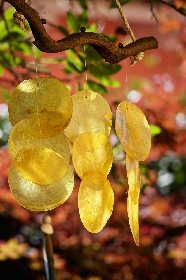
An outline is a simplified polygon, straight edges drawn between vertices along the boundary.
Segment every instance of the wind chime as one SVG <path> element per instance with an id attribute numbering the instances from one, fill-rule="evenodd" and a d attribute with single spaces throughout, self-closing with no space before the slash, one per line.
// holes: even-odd
<path id="1" fill-rule="evenodd" d="M 114 202 L 114 194 L 107 177 L 111 168 L 113 160 L 112 147 L 108 138 L 112 123 L 112 114 L 109 105 L 101 95 L 88 89 L 83 90 L 72 96 L 66 86 L 58 80 L 53 78 L 36 78 L 21 82 L 12 93 L 9 103 L 9 109 L 10 121 L 13 126 L 8 143 L 8 148 L 12 161 L 8 179 L 10 188 L 18 203 L 30 211 L 46 211 L 54 209 L 65 202 L 71 194 L 74 186 L 74 176 L 69 164 L 70 158 L 69 140 L 72 144 L 72 161 L 76 172 L 81 179 L 78 197 L 78 204 L 81 221 L 87 230 L 93 233 L 101 232 L 111 215 Z M 140 180 L 139 161 L 145 160 L 149 155 L 151 143 L 151 137 L 149 125 L 142 111 L 135 105 L 127 101 L 119 104 L 116 113 L 116 132 L 126 154 L 126 167 L 129 187 L 127 205 L 130 226 L 135 242 L 139 245 L 138 205 L 140 189 Z"/>
<path id="2" fill-rule="evenodd" d="M 11 123 L 13 127 L 8 142 L 8 148 L 12 161 L 8 178 L 10 188 L 15 198 L 20 205 L 31 211 L 46 211 L 54 209 L 64 203 L 71 195 L 74 185 L 74 175 L 69 163 L 71 155 L 75 171 L 81 179 L 78 195 L 78 203 L 80 218 L 85 228 L 92 233 L 99 233 L 106 224 L 112 213 L 114 202 L 114 193 L 107 177 L 112 166 L 113 158 L 112 147 L 108 139 L 112 123 L 112 113 L 108 103 L 99 93 L 86 89 L 80 91 L 72 96 L 66 85 L 56 79 L 49 77 L 45 78 L 36 78 L 23 81 L 13 90 L 9 103 L 9 114 Z M 119 104 L 116 113 L 115 128 L 118 137 L 126 154 L 126 166 L 129 188 L 127 202 L 127 209 L 130 227 L 135 243 L 139 246 L 139 221 L 138 217 L 140 188 L 141 182 L 140 176 L 139 161 L 144 161 L 149 155 L 151 144 L 151 137 L 150 128 L 143 112 L 135 105 L 128 101 L 124 101 Z M 124 18 L 118 1 L 116 1 L 127 29 L 131 31 Z M 133 57 L 132 63 L 142 58 L 143 54 Z M 70 153 L 69 142 L 72 148 Z"/>

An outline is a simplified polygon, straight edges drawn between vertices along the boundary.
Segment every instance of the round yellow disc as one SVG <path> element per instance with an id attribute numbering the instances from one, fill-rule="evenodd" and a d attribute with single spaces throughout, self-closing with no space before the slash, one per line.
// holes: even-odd
<path id="1" fill-rule="evenodd" d="M 66 135 L 72 142 L 81 134 L 85 132 L 89 132 L 100 133 L 104 134 L 107 136 L 109 135 L 112 124 L 112 113 L 108 103 L 101 95 L 97 93 L 87 89 L 85 89 L 72 96 L 73 104 L 73 109 L 72 118 L 68 126 L 65 130 Z"/>
<path id="2" fill-rule="evenodd" d="M 70 158 L 70 154 L 69 145 L 63 132 L 58 126 L 59 125 L 54 126 L 50 121 L 50 113 L 44 115 L 36 117 L 37 116 L 32 116 L 31 118 L 25 119 L 17 123 L 13 128 L 10 135 L 8 143 L 8 147 L 9 153 L 13 160 L 21 149 L 31 149 L 35 147 L 45 147 L 53 150 L 58 153 L 69 163 Z"/>
<path id="3" fill-rule="evenodd" d="M 149 125 L 145 116 L 141 110 L 135 105 L 127 101 L 123 101 L 125 102 L 120 103 L 117 109 L 116 114 L 116 122 L 115 124 L 117 136 L 122 144 L 125 151 L 131 159 L 135 159 L 136 160 L 141 161 L 145 160 L 148 156 L 150 152 L 151 144 L 151 134 Z"/>
<path id="4" fill-rule="evenodd" d="M 78 195 L 78 204 L 80 216 L 82 222 L 84 226 L 89 232 L 93 233 L 97 233 L 101 231 L 106 224 L 110 217 L 112 213 L 114 202 L 114 194 L 112 189 L 110 183 L 102 173 L 98 172 L 92 172 L 86 174 L 81 183 Z"/>
<path id="5" fill-rule="evenodd" d="M 66 173 L 68 168 L 68 164 L 66 160 L 59 154 L 50 149 L 43 147 L 38 147 L 30 149 L 21 149 L 14 160 L 14 165 L 17 170 L 25 179 L 29 180 L 34 183 L 42 185 L 46 185 L 53 184 L 60 180 Z"/>
<path id="6" fill-rule="evenodd" d="M 95 171 L 99 171 L 103 173 L 104 175 L 108 175 L 112 166 L 113 156 L 112 147 L 108 139 L 105 135 L 97 133 L 85 133 L 81 135 L 75 140 L 75 141 L 72 148 L 72 158 L 75 169 L 77 173 L 80 178 L 83 178 L 86 173 L 88 172 Z"/>
<path id="7" fill-rule="evenodd" d="M 63 128 L 67 126 L 71 118 L 72 114 L 72 100 L 70 92 L 64 84 L 58 80 L 53 78 L 37 78 L 33 79 L 26 80 L 20 83 L 12 93 L 9 102 L 9 114 L 11 123 L 13 126 L 21 120 L 29 117 L 33 114 L 38 114 L 49 112 L 54 115 L 54 121 L 57 113 L 58 115 L 58 120 Z M 59 119 L 59 115 L 62 117 Z"/>
<path id="8" fill-rule="evenodd" d="M 35 184 L 27 180 L 18 172 L 13 163 L 9 171 L 8 179 L 10 188 L 15 198 L 20 205 L 27 209 L 31 211 L 46 211 L 51 210 L 57 207 L 65 202 L 70 196 L 73 190 L 74 184 L 74 179 L 73 172 L 69 166 L 68 169 L 64 177 L 54 184 L 50 185 L 43 186 L 41 185 Z"/>

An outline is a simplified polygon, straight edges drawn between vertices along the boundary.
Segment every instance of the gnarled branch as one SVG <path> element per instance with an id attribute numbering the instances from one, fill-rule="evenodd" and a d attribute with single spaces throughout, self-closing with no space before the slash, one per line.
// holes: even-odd
<path id="1" fill-rule="evenodd" d="M 32 31 L 35 40 L 33 43 L 37 48 L 44 52 L 51 53 L 55 53 L 64 51 L 69 49 L 73 49 L 84 44 L 88 44 L 94 47 L 100 56 L 104 58 L 106 62 L 112 63 L 118 63 L 122 60 L 128 57 L 134 56 L 141 52 L 152 49 L 157 48 L 158 44 L 157 40 L 153 37 L 147 37 L 139 39 L 134 42 L 127 45 L 123 47 L 119 47 L 101 35 L 92 32 L 88 32 L 74 33 L 60 40 L 56 41 L 51 38 L 44 28 L 42 19 L 40 17 L 38 12 L 27 4 L 24 0 L 5 0 L 9 3 L 16 9 L 16 11 L 24 15 L 28 22 Z"/>

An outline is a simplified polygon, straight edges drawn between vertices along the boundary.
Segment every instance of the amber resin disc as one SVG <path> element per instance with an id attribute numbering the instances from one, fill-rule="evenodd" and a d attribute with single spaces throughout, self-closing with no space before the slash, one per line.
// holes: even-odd
<path id="1" fill-rule="evenodd" d="M 49 112 L 54 115 L 53 119 L 56 120 L 56 114 L 60 115 L 62 118 L 57 118 L 59 123 L 63 128 L 67 126 L 71 118 L 72 114 L 72 100 L 71 95 L 69 91 L 65 85 L 60 81 L 56 79 L 52 78 L 34 78 L 36 79 L 31 79 L 21 82 L 12 93 L 9 102 L 9 114 L 11 123 L 13 126 L 20 121 L 24 119 L 29 117 L 33 114 L 38 114 Z"/>
<path id="2" fill-rule="evenodd" d="M 72 142 L 81 134 L 87 132 L 101 133 L 107 136 L 109 135 L 112 124 L 112 113 L 108 103 L 101 95 L 88 89 L 85 89 L 72 96 L 73 104 L 73 109 L 72 118 L 68 126 L 65 130 L 66 135 Z"/>
<path id="3" fill-rule="evenodd" d="M 112 189 L 110 183 L 102 173 L 98 172 L 91 172 L 86 174 L 81 183 L 78 195 L 78 204 L 80 216 L 82 222 L 84 226 L 89 232 L 93 233 L 97 233 L 101 231 L 106 224 L 110 217 L 112 213 L 114 202 L 114 194 Z"/>
<path id="4" fill-rule="evenodd" d="M 45 186 L 41 185 L 35 184 L 27 180 L 18 172 L 13 163 L 10 169 L 8 177 L 9 183 L 10 188 L 15 198 L 20 205 L 27 209 L 31 211 L 46 211 L 51 210 L 57 207 L 65 202 L 70 196 L 73 190 L 74 184 L 74 176 L 72 171 L 69 166 L 68 169 L 64 177 L 54 184 Z"/>
<path id="5" fill-rule="evenodd" d="M 122 144 L 125 151 L 131 159 L 135 159 L 136 160 L 141 161 L 145 160 L 148 156 L 150 152 L 151 144 L 151 134 L 149 125 L 145 116 L 141 110 L 135 105 L 127 101 L 123 101 L 125 102 L 120 103 L 117 109 L 116 114 L 116 124 L 115 122 L 117 136 Z"/>
<path id="6" fill-rule="evenodd" d="M 8 150 L 10 155 L 13 160 L 21 149 L 31 149 L 35 147 L 45 147 L 53 150 L 58 153 L 69 163 L 70 158 L 70 154 L 69 145 L 67 140 L 62 130 L 58 125 L 54 126 L 53 123 L 51 125 L 51 117 L 49 113 L 39 116 L 32 116 L 31 118 L 25 119 L 16 124 L 13 128 L 9 137 L 8 144 Z"/>
<path id="7" fill-rule="evenodd" d="M 89 172 L 95 171 L 99 171 L 105 175 L 108 175 L 112 166 L 113 156 L 112 147 L 108 139 L 105 135 L 98 133 L 85 133 L 81 135 L 75 140 L 75 141 L 72 148 L 72 158 L 75 169 L 77 173 L 80 178 L 83 178 L 86 173 Z"/>
<path id="8" fill-rule="evenodd" d="M 16 169 L 25 179 L 29 180 L 34 183 L 42 185 L 46 185 L 53 184 L 60 180 L 64 176 L 67 171 L 68 167 L 68 162 L 59 154 L 50 149 L 43 147 L 38 147 L 30 149 L 23 149 L 19 152 L 14 160 L 14 164 Z"/>

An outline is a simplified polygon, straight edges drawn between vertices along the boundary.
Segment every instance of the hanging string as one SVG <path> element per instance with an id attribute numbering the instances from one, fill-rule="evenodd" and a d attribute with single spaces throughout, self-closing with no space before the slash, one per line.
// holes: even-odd
<path id="1" fill-rule="evenodd" d="M 85 56 L 84 62 L 85 76 L 85 89 L 89 88 L 88 87 L 87 80 L 88 82 L 88 74 L 87 67 L 86 52 L 86 46 L 85 44 L 83 48 Z"/>
<path id="2" fill-rule="evenodd" d="M 35 72 L 35 78 L 38 78 L 38 62 L 36 50 L 36 46 L 33 45 L 33 50 L 34 58 Z"/>
<path id="3" fill-rule="evenodd" d="M 126 60 L 124 61 L 125 75 L 125 85 L 124 96 L 125 98 L 125 94 L 126 96 L 129 92 L 128 81 L 128 70 Z"/>
<path id="4" fill-rule="evenodd" d="M 133 42 L 136 41 L 135 35 L 134 34 L 125 15 L 123 11 L 122 12 L 122 7 L 119 0 L 115 0 L 117 6 L 123 21 L 125 30 L 127 31 L 131 38 Z"/>
<path id="5" fill-rule="evenodd" d="M 122 9 L 122 7 L 119 0 L 115 0 L 115 2 L 120 13 L 124 26 L 124 28 L 128 33 L 133 42 L 137 41 L 136 40 L 136 38 L 133 32 L 125 15 Z M 134 65 L 137 61 L 141 61 L 142 60 L 144 56 L 144 52 L 142 52 L 130 58 L 131 60 L 131 65 Z"/>

